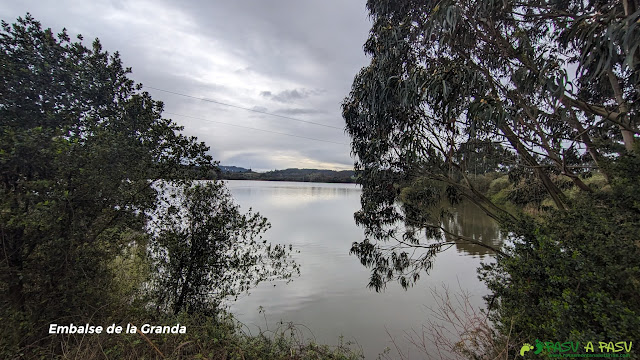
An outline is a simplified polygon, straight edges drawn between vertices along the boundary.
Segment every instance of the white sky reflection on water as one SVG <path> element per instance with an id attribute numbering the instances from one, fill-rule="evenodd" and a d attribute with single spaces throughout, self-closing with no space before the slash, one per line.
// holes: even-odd
<path id="1" fill-rule="evenodd" d="M 481 261 L 476 249 L 451 249 L 438 255 L 430 275 L 423 274 L 415 287 L 404 292 L 397 283 L 390 283 L 385 293 L 376 293 L 366 287 L 370 270 L 362 266 L 357 258 L 349 255 L 351 242 L 363 240 L 363 230 L 355 225 L 352 214 L 359 209 L 360 189 L 354 184 L 332 184 L 238 181 L 228 181 L 229 189 L 243 209 L 252 208 L 268 218 L 273 226 L 264 237 L 274 243 L 292 244 L 299 252 L 294 255 L 301 267 L 301 276 L 287 285 L 283 282 L 263 283 L 231 305 L 231 309 L 252 332 L 275 328 L 280 321 L 304 324 L 311 332 L 305 329 L 306 337 L 314 337 L 321 343 L 337 345 L 341 334 L 347 340 L 355 340 L 364 350 L 367 359 L 374 358 L 388 346 L 392 347 L 387 330 L 409 350 L 409 345 L 402 337 L 405 331 L 420 330 L 430 314 L 429 306 L 434 306 L 430 288 L 441 288 L 444 284 L 454 293 L 462 289 L 472 294 L 472 304 L 483 306 L 482 296 L 489 292 L 477 278 L 476 270 Z M 479 222 L 475 220 L 464 223 L 473 231 L 492 231 L 478 228 Z M 267 320 L 258 311 L 259 305 L 264 308 Z M 468 219 L 473 216 L 465 209 Z"/>

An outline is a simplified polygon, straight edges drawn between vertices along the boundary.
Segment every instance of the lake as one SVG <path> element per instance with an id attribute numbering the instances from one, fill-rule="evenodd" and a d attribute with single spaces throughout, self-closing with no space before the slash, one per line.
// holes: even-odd
<path id="1" fill-rule="evenodd" d="M 489 292 L 478 279 L 476 270 L 482 261 L 491 261 L 491 257 L 484 248 L 472 245 L 459 245 L 439 254 L 429 275 L 423 274 L 415 286 L 406 291 L 396 283 L 390 283 L 384 293 L 378 293 L 368 288 L 369 270 L 360 264 L 358 258 L 349 254 L 351 243 L 364 239 L 363 230 L 355 225 L 353 213 L 359 209 L 360 187 L 354 184 L 332 184 L 230 180 L 226 182 L 237 203 L 246 211 L 249 207 L 267 217 L 273 227 L 263 237 L 273 243 L 290 244 L 300 252 L 293 255 L 301 268 L 301 276 L 289 283 L 281 282 L 263 283 L 230 305 L 230 309 L 254 335 L 261 330 L 275 330 L 280 322 L 299 324 L 305 340 L 311 338 L 328 345 L 337 345 L 342 335 L 345 341 L 356 342 L 355 348 L 361 348 L 367 359 L 374 358 L 387 347 L 394 348 L 391 337 L 395 338 L 396 344 L 413 358 L 422 358 L 406 339 L 405 332 L 418 331 L 433 317 L 431 309 L 435 306 L 432 290 L 447 286 L 452 294 L 467 291 L 471 296 L 471 304 L 480 307 L 485 305 L 481 297 Z M 467 236 L 488 240 L 496 246 L 499 242 L 499 233 L 495 223 L 470 205 L 457 208 L 455 219 L 443 225 L 449 229 L 456 229 Z"/>

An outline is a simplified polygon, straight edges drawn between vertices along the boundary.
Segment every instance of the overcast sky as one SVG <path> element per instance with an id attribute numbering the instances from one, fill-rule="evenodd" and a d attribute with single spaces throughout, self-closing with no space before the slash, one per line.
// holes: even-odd
<path id="1" fill-rule="evenodd" d="M 132 78 L 146 86 L 331 126 L 327 127 L 257 113 L 147 88 L 154 98 L 165 102 L 165 116 L 184 126 L 186 135 L 194 135 L 211 147 L 211 154 L 224 165 L 235 165 L 262 171 L 294 167 L 305 168 L 352 169 L 348 136 L 344 134 L 344 121 L 341 117 L 340 104 L 349 91 L 354 75 L 369 62 L 362 51 L 370 26 L 364 0 L 237 0 L 233 1 L 211 0 L 156 1 L 120 0 L 65 0 L 53 1 L 5 0 L 0 10 L 0 17 L 10 23 L 29 12 L 46 27 L 57 33 L 65 26 L 71 35 L 83 34 L 86 46 L 98 36 L 107 52 L 119 51 L 125 65 L 133 68 Z M 292 134 L 300 137 L 287 136 L 274 133 Z M 258 128 L 269 132 L 247 129 Z M 299 137 L 328 141 L 323 142 Z M 235 124 L 231 126 L 215 122 Z"/>

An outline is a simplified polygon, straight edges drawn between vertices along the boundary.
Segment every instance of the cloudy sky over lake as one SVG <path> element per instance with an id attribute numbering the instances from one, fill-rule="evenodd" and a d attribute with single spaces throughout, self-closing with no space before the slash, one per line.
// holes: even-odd
<path id="1" fill-rule="evenodd" d="M 352 169 L 353 160 L 350 156 L 349 138 L 344 132 L 344 121 L 341 117 L 340 104 L 349 91 L 354 75 L 369 62 L 362 51 L 370 26 L 364 0 L 334 0 L 312 1 L 303 0 L 171 1 L 70 0 L 50 1 L 8 0 L 0 9 L 0 18 L 11 23 L 28 12 L 56 33 L 65 26 L 71 35 L 83 34 L 86 46 L 98 36 L 107 52 L 119 51 L 125 65 L 133 68 L 132 79 L 142 83 L 155 99 L 165 102 L 165 116 L 184 126 L 186 135 L 194 135 L 211 147 L 211 154 L 224 165 L 234 165 L 260 170 L 282 169 L 292 167 L 305 168 Z M 270 116 L 263 112 L 273 113 L 282 117 Z M 231 104 L 238 107 L 223 106 L 219 103 Z M 236 107 L 254 109 L 248 111 Z"/>

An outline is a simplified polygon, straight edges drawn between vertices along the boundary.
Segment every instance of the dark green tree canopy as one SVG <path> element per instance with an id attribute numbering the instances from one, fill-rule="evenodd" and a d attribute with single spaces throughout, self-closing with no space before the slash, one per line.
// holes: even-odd
<path id="1" fill-rule="evenodd" d="M 7 256 L 2 260 L 4 283 L 9 285 L 13 305 L 39 312 L 49 308 L 39 296 L 46 296 L 53 306 L 71 306 L 49 294 L 58 293 L 63 300 L 68 287 L 84 286 L 84 281 L 61 282 L 55 279 L 40 281 L 67 273 L 72 279 L 86 271 L 92 257 L 81 252 L 115 253 L 126 243 L 125 232 L 139 230 L 144 220 L 144 211 L 154 205 L 156 194 L 150 185 L 154 179 L 181 178 L 181 164 L 192 164 L 210 168 L 213 164 L 205 145 L 179 134 L 180 127 L 161 117 L 162 103 L 152 100 L 148 93 L 140 93 L 137 86 L 126 76 L 131 70 L 123 67 L 117 53 L 111 55 L 103 51 L 97 39 L 89 49 L 78 42 L 72 43 L 64 31 L 56 36 L 49 30 L 42 30 L 38 22 L 28 16 L 11 26 L 4 22 L 0 40 L 1 71 L 0 140 L 0 165 L 2 176 L 2 225 L 3 243 Z M 26 285 L 39 283 L 46 289 Z"/>
<path id="2" fill-rule="evenodd" d="M 12 25 L 3 22 L 0 34 L 0 234 L 3 250 L 0 262 L 0 320 L 6 324 L 0 334 L 0 358 L 7 350 L 22 348 L 37 340 L 45 342 L 46 324 L 58 321 L 82 323 L 90 319 L 95 323 L 106 321 L 115 309 L 132 301 L 132 294 L 123 294 L 122 289 L 128 286 L 118 275 L 124 273 L 114 264 L 129 261 L 130 256 L 144 257 L 151 236 L 156 250 L 163 246 L 168 259 L 152 258 L 157 262 L 171 262 L 178 277 L 165 282 L 178 282 L 189 289 L 175 308 L 186 309 L 181 303 L 198 304 L 206 294 L 204 286 L 229 286 L 223 281 L 209 281 L 211 274 L 235 274 L 233 280 L 242 281 L 249 272 L 233 273 L 251 261 L 252 251 L 269 245 L 255 242 L 254 238 L 266 228 L 266 221 L 257 214 L 242 215 L 221 182 L 186 191 L 183 205 L 191 210 L 193 228 L 154 238 L 148 224 L 151 215 L 163 202 L 161 185 L 192 189 L 194 180 L 217 169 L 206 145 L 180 133 L 182 128 L 162 117 L 163 103 L 154 100 L 128 77 L 132 70 L 123 66 L 118 54 L 105 52 L 97 38 L 89 48 L 83 45 L 81 36 L 74 43 L 64 30 L 56 35 L 49 29 L 43 30 L 39 22 L 28 15 Z M 288 251 L 278 246 L 276 251 L 272 248 L 264 262 L 269 263 L 271 254 L 287 261 Z M 181 256 L 178 251 L 189 244 L 204 244 L 188 256 Z M 271 274 L 275 277 L 286 270 L 292 263 L 287 262 Z M 189 279 L 179 274 L 191 268 L 197 269 Z M 233 248 L 246 239 L 244 252 Z"/>

